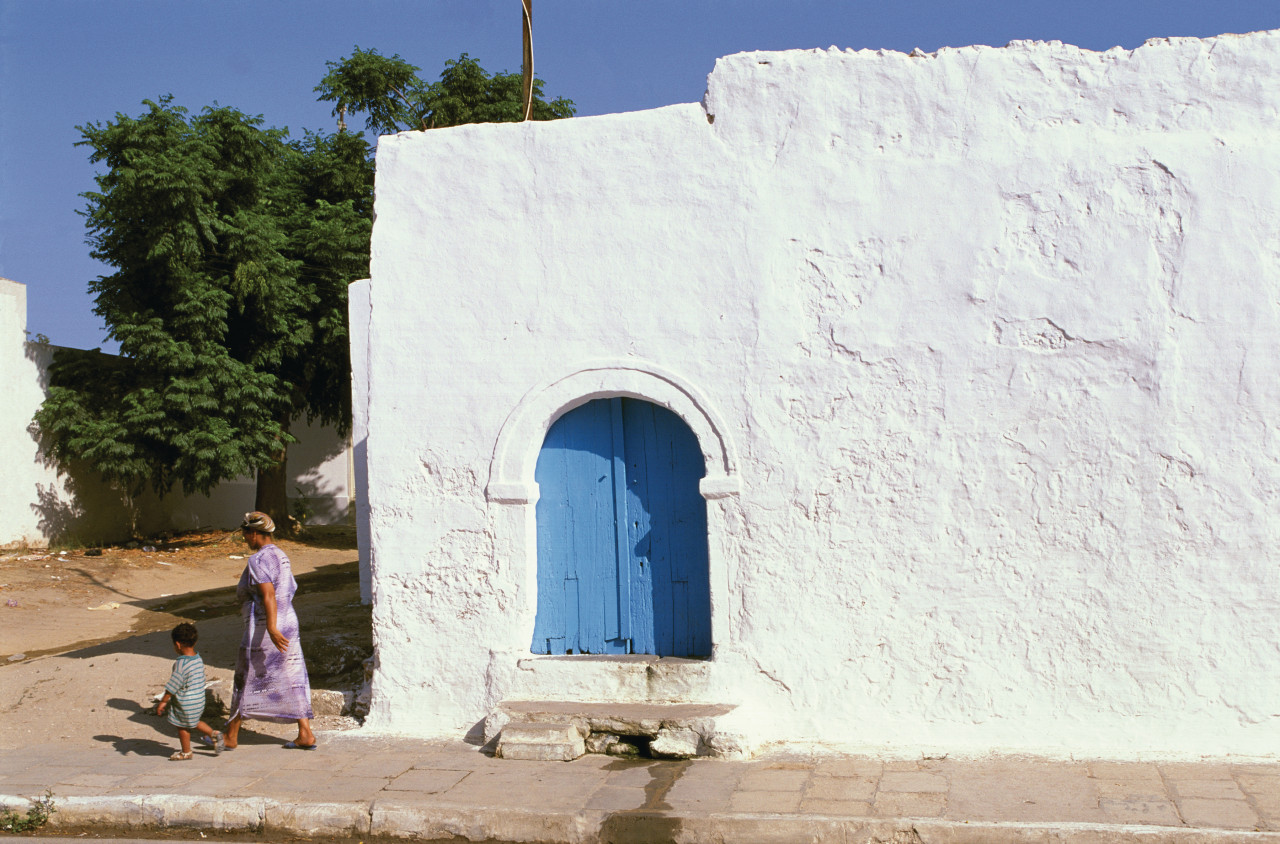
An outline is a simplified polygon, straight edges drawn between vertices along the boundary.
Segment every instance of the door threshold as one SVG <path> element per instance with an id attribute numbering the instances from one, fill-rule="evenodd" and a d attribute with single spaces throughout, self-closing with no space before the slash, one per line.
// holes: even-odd
<path id="1" fill-rule="evenodd" d="M 666 665 L 683 663 L 696 664 L 704 664 L 710 662 L 710 657 L 675 657 L 646 654 L 530 654 L 522 658 L 536 660 L 540 662 L 547 661 L 612 662 L 616 663 L 639 664 L 661 663 Z"/>

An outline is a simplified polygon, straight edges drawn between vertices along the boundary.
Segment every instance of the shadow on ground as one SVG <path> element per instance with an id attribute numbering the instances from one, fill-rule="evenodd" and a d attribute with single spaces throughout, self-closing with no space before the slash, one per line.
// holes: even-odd
<path id="1" fill-rule="evenodd" d="M 113 744 L 116 753 L 167 757 L 173 752 L 177 731 L 164 716 L 156 715 L 153 708 L 143 706 L 136 701 L 122 698 L 112 698 L 107 701 L 108 707 L 130 713 L 127 721 L 155 728 L 158 738 L 127 738 L 115 735 L 94 735 L 96 741 Z M 239 745 L 279 745 L 281 739 L 254 731 L 250 720 L 242 726 L 239 736 Z M 193 749 L 199 750 L 205 748 L 193 730 L 192 741 Z"/>

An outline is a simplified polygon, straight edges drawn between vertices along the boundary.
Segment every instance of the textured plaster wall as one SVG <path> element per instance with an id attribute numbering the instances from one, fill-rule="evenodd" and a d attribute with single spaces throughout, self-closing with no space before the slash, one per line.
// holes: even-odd
<path id="1" fill-rule="evenodd" d="M 0 484 L 0 547 L 115 541 L 167 531 L 235 527 L 254 503 L 255 483 L 251 477 L 222 483 L 207 496 L 174 491 L 160 500 L 148 493 L 131 506 L 93 472 L 75 466 L 68 474 L 47 463 L 31 428 L 32 419 L 44 400 L 48 369 L 56 346 L 26 341 L 27 292 L 24 284 L 0 278 L 0 397 L 0 465 L 4 482 Z M 336 524 L 348 521 L 351 460 L 347 443 L 330 428 L 309 424 L 303 419 L 296 421 L 293 432 L 300 441 L 289 450 L 290 497 L 306 496 L 314 524 Z"/>
<path id="2" fill-rule="evenodd" d="M 368 392 L 369 386 L 368 363 L 370 304 L 370 283 L 368 278 L 351 283 L 348 288 L 348 322 L 351 340 L 350 356 L 352 375 L 352 448 L 354 511 L 358 550 L 361 600 L 366 606 L 372 602 L 369 487 L 367 450 L 369 421 L 368 410 Z"/>
<path id="3" fill-rule="evenodd" d="M 734 726 L 755 739 L 822 740 L 895 751 L 1008 749 L 1089 754 L 1280 754 L 1280 568 L 1274 548 L 1280 500 L 1280 33 L 1154 41 L 1134 51 L 1089 52 L 1054 42 L 950 49 L 933 54 L 822 51 L 738 54 L 718 61 L 703 104 L 542 124 L 474 126 L 382 138 L 379 149 L 368 372 L 375 636 L 379 655 L 371 723 L 380 729 L 431 734 L 468 729 L 503 697 L 698 699 L 739 704 Z M 558 414 L 597 395 L 641 395 L 675 408 L 698 434 L 707 458 L 715 658 L 670 684 L 634 680 L 602 663 L 528 657 L 536 598 L 532 470 L 542 435 Z"/>

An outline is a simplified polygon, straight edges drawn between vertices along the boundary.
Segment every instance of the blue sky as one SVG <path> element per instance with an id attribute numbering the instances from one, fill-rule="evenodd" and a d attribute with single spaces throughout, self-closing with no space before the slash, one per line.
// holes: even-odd
<path id="1" fill-rule="evenodd" d="M 325 72 L 325 62 L 347 56 L 354 45 L 400 55 L 434 80 L 447 60 L 467 51 L 490 71 L 520 69 L 520 0 L 0 0 L 0 276 L 27 284 L 30 329 L 62 345 L 114 349 L 92 307 L 86 284 L 108 270 L 88 257 L 80 193 L 96 187 L 76 126 L 141 112 L 141 100 L 168 94 L 193 111 L 214 102 L 239 108 L 300 135 L 303 129 L 332 129 L 328 105 L 317 103 L 312 89 Z M 1280 28 L 1280 0 L 740 0 L 735 2 L 704 0 L 534 0 L 535 65 L 549 95 L 572 98 L 583 116 L 699 101 L 716 57 L 742 51 L 822 47 L 910 50 L 979 44 L 1000 46 L 1014 39 L 1060 40 L 1094 50 L 1136 47 L 1150 37 L 1210 35 Z"/>

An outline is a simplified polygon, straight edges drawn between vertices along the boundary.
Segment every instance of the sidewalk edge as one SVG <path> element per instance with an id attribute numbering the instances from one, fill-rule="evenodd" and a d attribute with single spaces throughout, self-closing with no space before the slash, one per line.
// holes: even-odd
<path id="1" fill-rule="evenodd" d="M 406 840 L 457 837 L 470 841 L 508 840 L 539 844 L 596 844 L 603 841 L 677 840 L 684 844 L 790 844 L 798 839 L 849 844 L 1100 844 L 1121 841 L 1148 844 L 1280 844 L 1280 831 L 1060 822 L 969 822 L 922 818 L 868 818 L 778 814 L 712 813 L 703 815 L 658 811 L 543 811 L 515 808 L 481 808 L 444 803 L 427 806 L 386 798 L 345 803 L 292 803 L 274 799 L 157 794 L 153 795 L 70 796 L 57 799 L 49 828 L 113 827 L 122 829 L 177 828 L 284 833 L 317 838 L 362 835 Z M 0 794 L 0 805 L 14 807 L 31 805 L 28 798 Z"/>

